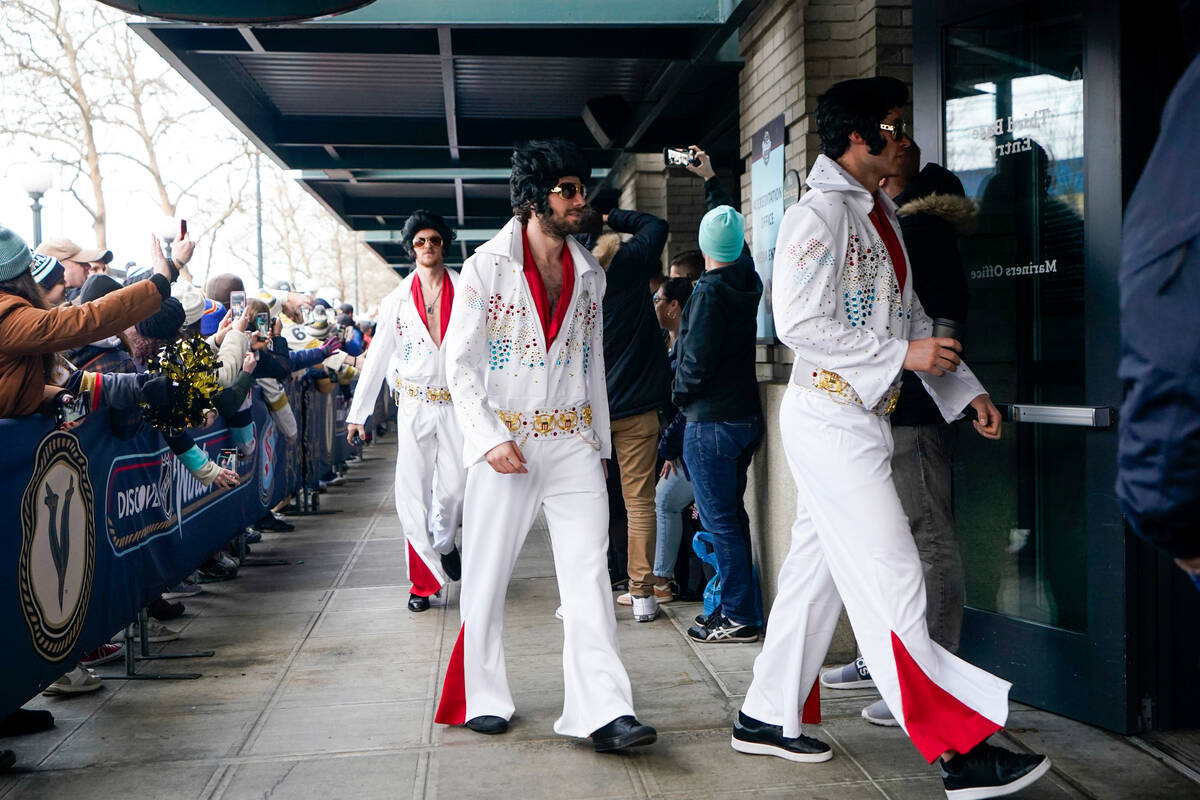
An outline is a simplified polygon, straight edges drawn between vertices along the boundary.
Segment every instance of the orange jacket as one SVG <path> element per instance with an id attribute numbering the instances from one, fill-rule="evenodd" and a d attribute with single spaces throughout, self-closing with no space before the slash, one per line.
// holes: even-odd
<path id="1" fill-rule="evenodd" d="M 17 295 L 0 293 L 0 418 L 23 416 L 36 412 L 43 401 L 45 385 L 41 355 L 79 347 L 113 335 L 145 319 L 159 310 L 163 297 L 155 281 L 145 280 L 79 306 L 64 306 L 46 310 L 39 309 Z"/>

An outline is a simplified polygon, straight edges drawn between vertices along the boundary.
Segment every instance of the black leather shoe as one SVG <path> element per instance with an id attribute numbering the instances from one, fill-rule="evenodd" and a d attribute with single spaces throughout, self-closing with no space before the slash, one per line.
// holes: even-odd
<path id="1" fill-rule="evenodd" d="M 501 717 L 490 715 L 483 715 L 470 719 L 465 723 L 468 728 L 476 732 L 489 735 L 501 734 L 507 731 L 508 727 L 508 721 Z"/>
<path id="2" fill-rule="evenodd" d="M 973 800 L 986 797 L 998 797 L 1014 793 L 1037 781 L 1050 769 L 1051 763 L 1047 756 L 1036 754 L 1016 753 L 983 742 L 965 754 L 961 754 L 940 765 L 947 800 Z"/>
<path id="3" fill-rule="evenodd" d="M 782 727 L 765 723 L 750 717 L 739 711 L 734 724 L 731 745 L 735 751 L 750 754 L 774 756 L 801 763 L 817 763 L 829 760 L 832 756 L 832 751 L 829 745 L 817 739 L 802 735 L 795 738 L 784 738 Z"/>
<path id="4" fill-rule="evenodd" d="M 430 601 L 428 597 L 411 594 L 407 605 L 410 611 L 417 612 L 422 612 L 428 610 L 430 606 Z"/>
<path id="5" fill-rule="evenodd" d="M 461 556 L 457 547 L 449 553 L 440 555 L 441 565 L 448 578 L 452 581 L 459 581 L 461 578 Z"/>
<path id="6" fill-rule="evenodd" d="M 625 715 L 615 719 L 591 734 L 591 738 L 596 752 L 613 752 L 632 747 L 652 744 L 657 740 L 657 734 L 655 728 L 639 723 L 632 715 Z"/>

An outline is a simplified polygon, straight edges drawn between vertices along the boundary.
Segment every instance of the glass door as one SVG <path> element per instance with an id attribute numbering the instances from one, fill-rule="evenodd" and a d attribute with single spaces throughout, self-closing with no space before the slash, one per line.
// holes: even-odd
<path id="1" fill-rule="evenodd" d="M 1097 353 L 1116 337 L 1116 299 L 1095 289 L 1115 277 L 1116 262 L 1090 258 L 1087 233 L 1099 226 L 1120 226 L 1108 203 L 1094 211 L 1089 182 L 1098 154 L 1093 152 L 1088 65 L 1088 33 L 1080 2 L 1017 3 L 942 28 L 942 97 L 943 165 L 956 174 L 978 206 L 978 229 L 963 243 L 971 297 L 965 357 L 1009 418 L 999 443 L 972 435 L 960 437 L 954 472 L 956 515 L 965 558 L 968 606 L 962 640 L 964 657 L 1014 682 L 1014 699 L 1121 731 L 1129 725 L 1125 650 L 1123 562 L 1107 563 L 1109 549 L 1121 554 L 1124 533 L 1112 489 L 1117 396 L 1115 369 L 1105 374 L 1116 353 Z M 1091 330 L 1111 329 L 1093 340 Z"/>

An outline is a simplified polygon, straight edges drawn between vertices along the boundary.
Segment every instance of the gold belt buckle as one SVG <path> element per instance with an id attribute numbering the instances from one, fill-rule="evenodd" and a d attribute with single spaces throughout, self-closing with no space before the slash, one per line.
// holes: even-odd
<path id="1" fill-rule="evenodd" d="M 555 415 L 551 413 L 535 413 L 533 416 L 533 427 L 535 431 L 541 434 L 546 434 L 550 432 L 554 425 Z"/>
<path id="2" fill-rule="evenodd" d="M 409 397 L 416 397 L 419 392 L 419 387 L 414 384 L 405 382 L 404 387 L 405 391 Z"/>
<path id="3" fill-rule="evenodd" d="M 582 418 L 585 426 L 590 427 L 592 423 L 592 410 L 590 405 L 585 405 L 582 409 Z"/>
<path id="4" fill-rule="evenodd" d="M 519 412 L 503 411 L 497 411 L 498 415 L 507 427 L 511 433 L 515 433 L 519 431 L 521 426 L 521 415 Z"/>
<path id="5" fill-rule="evenodd" d="M 817 388 L 839 395 L 843 392 L 846 386 L 844 379 L 837 373 L 822 369 L 819 369 L 818 373 L 815 381 Z"/>
<path id="6" fill-rule="evenodd" d="M 558 418 L 559 428 L 565 432 L 569 432 L 576 427 L 578 420 L 578 412 L 573 410 L 561 412 Z"/>

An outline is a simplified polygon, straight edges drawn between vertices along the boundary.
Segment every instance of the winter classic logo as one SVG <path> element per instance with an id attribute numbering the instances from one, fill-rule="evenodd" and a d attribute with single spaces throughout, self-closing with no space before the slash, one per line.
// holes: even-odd
<path id="1" fill-rule="evenodd" d="M 260 500 L 263 505 L 269 505 L 273 483 L 279 466 L 275 463 L 278 452 L 276 441 L 276 428 L 273 419 L 269 419 L 263 429 L 260 446 L 259 485 Z"/>
<path id="2" fill-rule="evenodd" d="M 74 647 L 82 630 L 91 595 L 95 558 L 93 491 L 88 472 L 88 462 L 73 434 L 56 430 L 41 441 L 36 453 L 33 474 L 22 498 L 21 513 L 23 536 L 18 569 L 18 584 L 22 607 L 35 649 L 46 660 L 56 662 L 65 659 Z"/>

